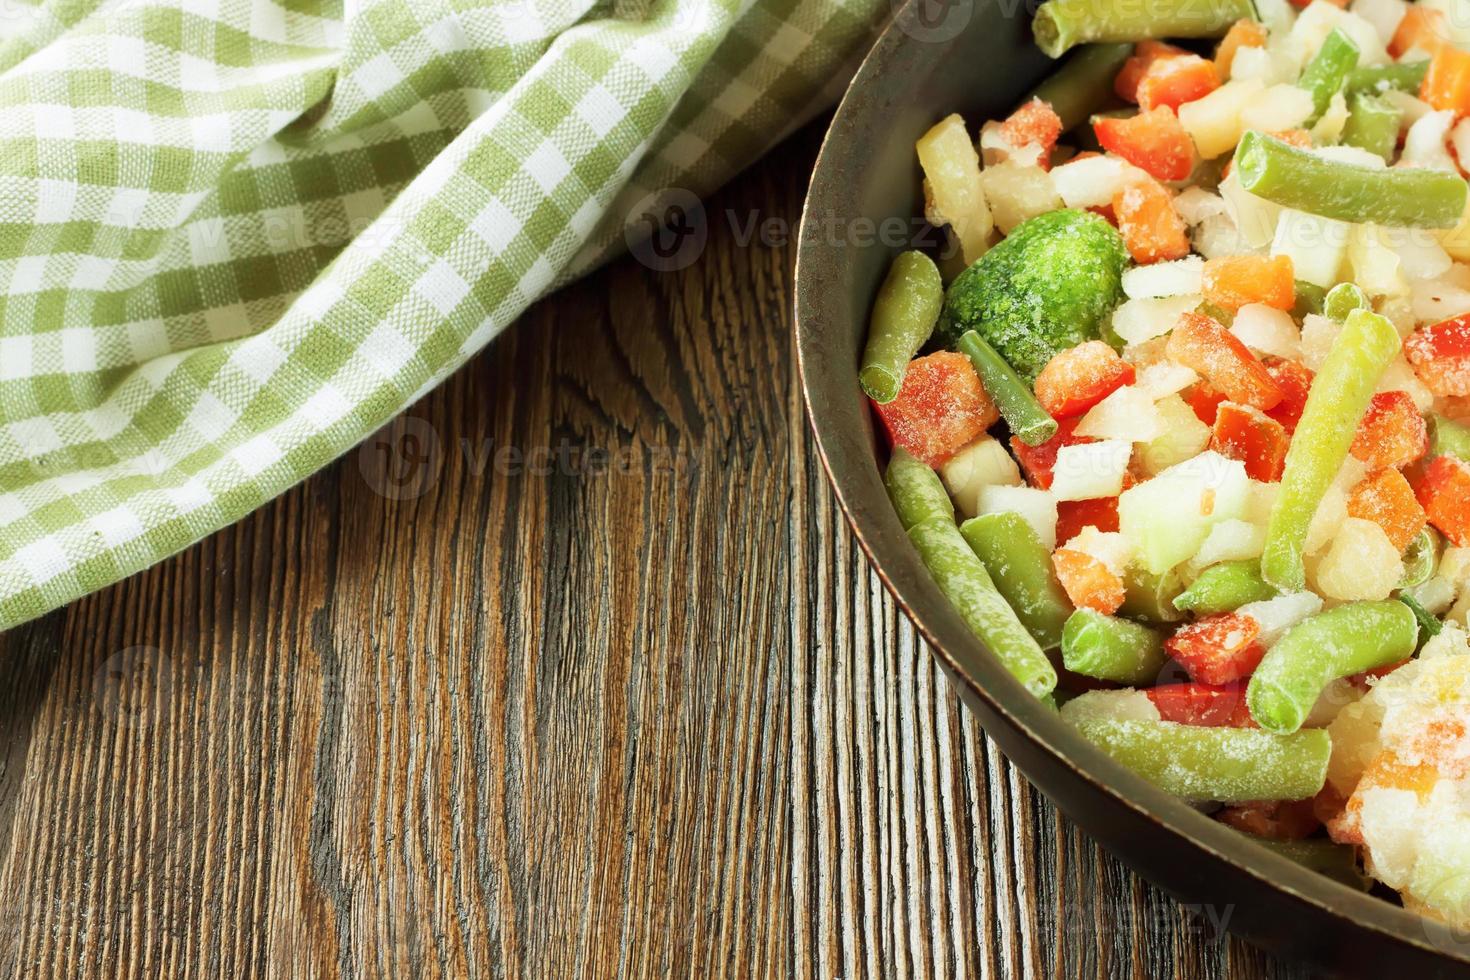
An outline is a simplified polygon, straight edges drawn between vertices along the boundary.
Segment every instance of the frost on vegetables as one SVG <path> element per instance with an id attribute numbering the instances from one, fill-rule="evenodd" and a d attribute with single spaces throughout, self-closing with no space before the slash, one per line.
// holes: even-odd
<path id="1" fill-rule="evenodd" d="M 1470 774 L 1470 209 L 1462 162 L 1470 158 L 1470 34 L 1432 7 L 1387 0 L 1288 4 L 1212 3 L 1210 17 L 1173 18 L 1168 4 L 1127 15 L 1075 0 L 1045 0 L 1036 16 L 1037 39 L 1049 53 L 1091 44 L 1009 116 L 982 123 L 948 115 L 918 141 L 927 218 L 948 227 L 965 263 L 942 290 L 924 262 L 900 259 L 874 314 L 863 379 L 894 455 L 887 482 L 912 543 L 979 639 L 1035 694 L 1055 693 L 1063 717 L 1116 758 L 1187 799 L 1225 804 L 1219 819 L 1244 833 L 1334 849 L 1400 891 L 1407 906 L 1470 928 L 1470 890 L 1445 887 L 1444 867 L 1470 881 L 1470 809 L 1443 787 Z M 1224 37 L 1213 51 L 1167 39 Z M 1111 92 L 1131 107 L 1103 112 Z M 1065 688 L 1073 677 L 1086 678 L 1087 694 Z M 1057 676 L 1046 650 L 1072 672 Z"/>

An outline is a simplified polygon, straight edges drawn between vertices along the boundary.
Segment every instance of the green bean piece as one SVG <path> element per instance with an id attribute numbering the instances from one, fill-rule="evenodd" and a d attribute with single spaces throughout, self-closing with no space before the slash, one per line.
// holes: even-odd
<path id="1" fill-rule="evenodd" d="M 1262 800 L 1298 800 L 1314 796 L 1323 787 L 1332 744 L 1326 729 L 1311 729 L 1284 736 L 1247 728 L 1191 726 L 1177 723 L 1134 720 L 1102 720 L 1078 723 L 1079 732 L 1109 755 L 1159 787 L 1188 801 L 1234 803 Z"/>
<path id="2" fill-rule="evenodd" d="M 1377 94 L 1390 89 L 1402 91 L 1417 95 L 1430 64 L 1428 59 L 1405 63 L 1392 63 L 1378 66 L 1358 67 L 1349 73 L 1344 90 L 1349 96 L 1362 93 Z"/>
<path id="3" fill-rule="evenodd" d="M 1203 570 L 1191 585 L 1173 601 L 1174 606 L 1181 610 L 1203 616 L 1232 611 L 1248 603 L 1268 600 L 1276 596 L 1278 591 L 1262 578 L 1259 560 L 1238 560 L 1212 565 Z"/>
<path id="4" fill-rule="evenodd" d="M 941 591 L 955 607 L 970 629 L 1017 679 L 1035 696 L 1043 697 L 1056 687 L 1057 673 L 1039 646 L 997 589 L 986 569 L 950 518 L 934 518 L 910 527 L 908 536 Z"/>
<path id="5" fill-rule="evenodd" d="M 1133 52 L 1130 43 L 1087 44 L 1074 53 L 1061 67 L 1038 86 L 1025 101 L 1036 98 L 1048 103 L 1061 120 L 1063 133 L 1069 131 L 1087 120 L 1110 101 L 1114 78 L 1124 62 Z"/>
<path id="6" fill-rule="evenodd" d="M 1447 228 L 1456 226 L 1463 211 L 1467 194 L 1466 181 L 1450 172 L 1425 168 L 1374 168 L 1328 159 L 1290 145 L 1253 129 L 1242 136 L 1235 155 L 1236 173 L 1242 188 L 1265 199 L 1290 208 L 1348 222 L 1368 222 L 1397 227 Z"/>
<path id="7" fill-rule="evenodd" d="M 1371 309 L 1371 303 L 1361 288 L 1354 283 L 1342 282 L 1332 287 L 1326 294 L 1323 306 L 1324 315 L 1331 319 L 1340 323 L 1346 320 L 1347 316 L 1355 309 Z"/>
<path id="8" fill-rule="evenodd" d="M 1341 135 L 1341 143 L 1369 151 L 1389 162 L 1396 148 L 1402 112 L 1377 94 L 1359 93 L 1349 97 L 1349 115 Z"/>
<path id="9" fill-rule="evenodd" d="M 1426 526 L 1415 537 L 1406 548 L 1403 558 L 1405 571 L 1397 587 L 1401 589 L 1410 589 L 1418 587 L 1432 577 L 1438 565 L 1442 540 L 1437 532 L 1431 526 Z"/>
<path id="10" fill-rule="evenodd" d="M 1184 587 L 1182 568 L 1178 566 L 1160 574 L 1150 573 L 1138 563 L 1131 563 L 1123 576 L 1126 591 L 1124 601 L 1119 610 L 1120 615 L 1157 624 L 1165 624 L 1180 621 L 1184 616 L 1175 606 L 1174 601 L 1182 592 Z"/>
<path id="11" fill-rule="evenodd" d="M 1037 9 L 1032 29 L 1039 48 L 1050 57 L 1056 58 L 1075 45 L 1091 42 L 1133 42 L 1163 37 L 1180 38 L 1219 37 L 1237 20 L 1256 18 L 1251 0 L 1220 0 L 1202 5 L 1188 0 L 1143 0 L 1137 3 L 1098 3 L 1093 0 L 1048 0 Z"/>
<path id="12" fill-rule="evenodd" d="M 1155 682 L 1168 659 L 1163 650 L 1162 636 L 1156 631 L 1122 618 L 1108 616 L 1090 609 L 1083 608 L 1075 611 L 1066 622 L 1062 640 L 1063 665 L 1069 670 L 1087 677 L 1130 685 L 1145 685 Z"/>
<path id="13" fill-rule="evenodd" d="M 943 285 L 937 266 L 927 255 L 917 251 L 906 251 L 895 257 L 874 302 L 859 378 L 865 393 L 876 402 L 885 404 L 897 397 L 908 363 L 929 338 L 937 321 L 943 300 Z"/>
<path id="14" fill-rule="evenodd" d="M 968 330 L 959 337 L 956 347 L 970 359 L 984 387 L 1013 433 L 1025 444 L 1035 446 L 1046 442 L 1056 434 L 1059 425 L 1040 405 L 1030 387 L 1010 365 L 975 330 Z"/>
<path id="15" fill-rule="evenodd" d="M 895 447 L 885 474 L 885 486 L 905 531 L 918 524 L 933 519 L 944 519 L 954 523 L 954 506 L 939 476 L 932 468 L 900 447 Z"/>
<path id="16" fill-rule="evenodd" d="M 1201 302 L 1196 309 L 1198 313 L 1210 317 L 1229 329 L 1233 324 L 1235 313 L 1231 310 L 1206 300 Z"/>
<path id="17" fill-rule="evenodd" d="M 998 590 L 1043 650 L 1053 650 L 1061 645 L 1064 627 L 1073 608 L 1054 573 L 1049 553 L 1034 528 L 1020 515 L 1013 513 L 992 513 L 967 520 L 960 526 L 961 534 L 985 566 Z"/>
<path id="18" fill-rule="evenodd" d="M 1341 28 L 1334 28 L 1324 41 L 1313 58 L 1307 65 L 1296 85 L 1312 94 L 1314 110 L 1304 125 L 1309 127 L 1316 123 L 1327 109 L 1334 94 L 1341 90 L 1352 70 L 1356 67 L 1359 56 L 1359 47 Z"/>
<path id="19" fill-rule="evenodd" d="M 1470 428 L 1433 412 L 1426 416 L 1430 432 L 1430 456 L 1451 455 L 1470 463 Z"/>
<path id="20" fill-rule="evenodd" d="M 1310 617 L 1290 629 L 1269 649 L 1249 681 L 1246 700 L 1252 717 L 1265 730 L 1279 734 L 1297 732 L 1328 684 L 1337 679 L 1392 664 L 1412 656 L 1417 646 L 1419 627 L 1413 611 L 1401 601 L 1350 602 Z"/>
<path id="21" fill-rule="evenodd" d="M 1326 291 L 1323 287 L 1298 279 L 1295 283 L 1296 300 L 1291 314 L 1298 320 L 1302 319 L 1308 314 L 1322 314 L 1324 306 Z"/>
<path id="22" fill-rule="evenodd" d="M 1398 601 L 1407 606 L 1414 616 L 1423 633 L 1426 640 L 1438 635 L 1443 631 L 1444 624 L 1424 607 L 1415 597 L 1408 593 L 1400 593 L 1397 597 Z"/>
<path id="23" fill-rule="evenodd" d="M 1361 419 L 1377 387 L 1380 376 L 1401 349 L 1398 331 L 1385 317 L 1362 309 L 1352 311 L 1347 317 L 1313 383 L 1286 458 L 1278 495 L 1271 514 L 1261 565 L 1263 580 L 1285 592 L 1298 592 L 1305 587 L 1303 549 L 1312 517 L 1346 458 Z"/>
<path id="24" fill-rule="evenodd" d="M 1244 834 L 1248 838 L 1260 845 L 1294 862 L 1358 890 L 1367 891 L 1372 883 L 1359 866 L 1356 848 L 1350 845 L 1340 845 L 1326 839 L 1280 840 Z"/>

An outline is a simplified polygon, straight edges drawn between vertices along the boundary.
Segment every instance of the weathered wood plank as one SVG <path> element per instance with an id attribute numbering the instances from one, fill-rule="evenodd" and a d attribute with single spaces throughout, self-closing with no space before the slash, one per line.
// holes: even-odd
<path id="1" fill-rule="evenodd" d="M 705 258 L 682 273 L 655 274 L 626 259 L 539 306 L 493 347 L 358 451 L 242 522 L 146 573 L 0 638 L 0 958 L 4 975 L 89 977 L 778 975 L 798 977 L 1277 976 L 1292 972 L 1235 941 L 1224 942 L 1085 840 L 1006 764 L 964 711 L 848 536 L 808 442 L 790 340 L 791 248 L 739 240 L 752 216 L 795 220 L 818 133 L 809 129 L 714 200 Z"/>

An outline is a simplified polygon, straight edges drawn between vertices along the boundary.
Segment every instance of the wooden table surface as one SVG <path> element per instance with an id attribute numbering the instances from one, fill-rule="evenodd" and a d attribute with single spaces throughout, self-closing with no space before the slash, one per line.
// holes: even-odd
<path id="1" fill-rule="evenodd" d="M 815 460 L 800 400 L 791 339 L 791 243 L 821 124 L 804 130 L 710 201 L 710 241 L 700 261 L 680 272 L 651 272 L 629 257 L 546 301 L 381 435 L 252 516 L 153 569 L 0 638 L 0 977 L 753 976 L 1304 976 L 1187 913 L 1086 840 L 1010 767 L 966 714 L 854 545 Z"/>

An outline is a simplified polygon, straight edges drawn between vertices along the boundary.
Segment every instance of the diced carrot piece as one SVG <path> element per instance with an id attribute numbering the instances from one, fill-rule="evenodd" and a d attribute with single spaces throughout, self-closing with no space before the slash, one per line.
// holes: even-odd
<path id="1" fill-rule="evenodd" d="M 1439 455 L 1429 463 L 1415 485 L 1417 499 L 1426 512 L 1428 522 L 1432 524 L 1458 547 L 1470 547 L 1470 464 L 1449 455 Z"/>
<path id="2" fill-rule="evenodd" d="M 1470 312 L 1438 323 L 1421 328 L 1404 341 L 1404 351 L 1420 380 L 1437 396 L 1470 396 Z"/>
<path id="3" fill-rule="evenodd" d="M 1053 481 L 1055 461 L 1059 450 L 1065 446 L 1082 444 L 1096 441 L 1088 437 L 1075 436 L 1074 430 L 1081 421 L 1080 417 L 1058 419 L 1058 431 L 1050 440 L 1037 446 L 1029 446 L 1014 436 L 1011 440 L 1012 450 L 1027 480 L 1037 489 L 1049 489 Z"/>
<path id="4" fill-rule="evenodd" d="M 1035 394 L 1042 407 L 1056 418 L 1081 415 L 1118 389 L 1135 381 L 1134 366 L 1121 358 L 1112 347 L 1101 341 L 1089 341 L 1057 354 L 1039 373 L 1034 385 Z"/>
<path id="5" fill-rule="evenodd" d="M 1281 423 L 1288 433 L 1294 433 L 1302 415 L 1314 376 L 1313 372 L 1297 361 L 1279 360 L 1268 365 L 1266 369 L 1283 393 L 1282 400 L 1266 414 Z"/>
<path id="6" fill-rule="evenodd" d="M 1213 426 L 1218 414 L 1219 405 L 1226 400 L 1226 396 L 1204 382 L 1199 382 L 1182 392 L 1182 396 L 1198 418 L 1207 425 Z"/>
<path id="7" fill-rule="evenodd" d="M 1187 56 L 1190 52 L 1167 43 L 1154 40 L 1145 40 L 1137 44 L 1134 49 L 1134 54 L 1127 59 L 1115 78 L 1114 87 L 1116 94 L 1125 101 L 1134 103 L 1138 101 L 1137 89 L 1139 84 L 1149 67 L 1157 60 L 1176 57 Z"/>
<path id="8" fill-rule="evenodd" d="M 1059 541 L 1069 541 L 1089 525 L 1103 532 L 1119 531 L 1119 497 L 1103 497 L 1083 500 L 1059 501 L 1057 505 L 1058 518 L 1056 534 Z"/>
<path id="9" fill-rule="evenodd" d="M 1217 48 L 1214 61 L 1218 77 L 1224 79 L 1229 78 L 1235 55 L 1241 47 L 1264 47 L 1268 39 L 1267 29 L 1259 22 L 1248 19 L 1240 19 L 1233 24 Z"/>
<path id="10" fill-rule="evenodd" d="M 1420 88 L 1419 97 L 1437 110 L 1453 110 L 1458 117 L 1470 111 L 1470 54 L 1448 44 L 1440 44 L 1433 52 L 1429 67 Z"/>
<path id="11" fill-rule="evenodd" d="M 1050 169 L 1050 157 L 1062 130 L 1062 121 L 1049 104 L 1037 98 L 1033 98 L 1013 112 L 1000 126 L 1000 135 L 1011 146 L 1037 145 L 1040 149 L 1039 165 L 1044 169 Z"/>
<path id="12" fill-rule="evenodd" d="M 1127 118 L 1101 116 L 1094 118 L 1093 127 L 1098 140 L 1104 149 L 1119 156 L 1162 181 L 1183 180 L 1189 176 L 1193 168 L 1193 144 L 1171 107 L 1160 106 Z M 1168 64 L 1184 59 L 1169 59 Z"/>
<path id="13" fill-rule="evenodd" d="M 1170 358 L 1192 369 L 1229 400 L 1265 411 L 1277 405 L 1283 398 L 1281 390 L 1264 366 L 1242 342 L 1211 317 L 1193 312 L 1185 312 L 1169 336 L 1166 349 Z"/>
<path id="14" fill-rule="evenodd" d="M 1175 110 L 1182 104 L 1202 98 L 1220 86 L 1220 77 L 1213 62 L 1192 54 L 1154 60 L 1145 70 L 1137 85 L 1136 96 L 1140 108 L 1147 111 L 1160 106 Z"/>
<path id="15" fill-rule="evenodd" d="M 1165 643 L 1165 650 L 1186 669 L 1192 679 L 1208 684 L 1227 684 L 1247 678 L 1260 663 L 1265 651 L 1256 641 L 1260 631 L 1259 624 L 1250 616 L 1233 613 L 1222 613 L 1203 618 L 1180 628 Z"/>
<path id="16" fill-rule="evenodd" d="M 900 446 L 932 466 L 937 466 L 980 435 L 999 419 L 998 409 L 983 388 L 968 358 L 956 352 L 940 352 L 910 361 L 899 394 L 891 403 L 874 405 L 895 446 Z"/>
<path id="17" fill-rule="evenodd" d="M 1294 801 L 1261 801 L 1224 807 L 1216 816 L 1223 823 L 1245 833 L 1276 840 L 1299 840 L 1310 836 L 1322 827 L 1314 812 L 1314 798 Z"/>
<path id="18" fill-rule="evenodd" d="M 1258 727 L 1249 712 L 1246 700 L 1246 685 L 1239 683 L 1220 685 L 1188 682 L 1158 685 L 1144 691 L 1165 721 L 1204 727 Z"/>
<path id="19" fill-rule="evenodd" d="M 1280 480 L 1290 439 L 1284 427 L 1258 409 L 1226 400 L 1219 405 L 1214 425 L 1211 446 L 1223 456 L 1244 462 L 1248 477 L 1263 482 L 1275 482 Z"/>
<path id="20" fill-rule="evenodd" d="M 1371 470 L 1387 467 L 1401 468 L 1420 458 L 1428 451 L 1429 443 L 1427 425 L 1411 395 L 1400 390 L 1375 393 L 1360 424 L 1351 447 L 1352 455 L 1361 461 Z"/>
<path id="21" fill-rule="evenodd" d="M 1446 35 L 1443 12 L 1418 4 L 1410 4 L 1388 46 L 1389 53 L 1396 59 L 1411 47 L 1432 54 L 1444 45 Z"/>
<path id="22" fill-rule="evenodd" d="M 1250 303 L 1261 303 L 1278 309 L 1291 310 L 1295 304 L 1295 289 L 1293 264 L 1289 256 L 1235 255 L 1206 260 L 1203 272 L 1203 291 L 1205 300 L 1232 313 Z"/>
<path id="23" fill-rule="evenodd" d="M 1140 264 L 1179 259 L 1189 254 L 1190 248 L 1184 221 L 1174 208 L 1170 192 L 1152 178 L 1140 177 L 1117 192 L 1112 201 L 1118 228 L 1133 259 Z"/>
<path id="24" fill-rule="evenodd" d="M 1349 496 L 1348 507 L 1349 516 L 1372 521 L 1382 528 L 1395 548 L 1402 552 L 1426 525 L 1427 517 L 1408 481 L 1398 469 L 1385 468 L 1364 479 L 1354 487 Z"/>
<path id="25" fill-rule="evenodd" d="M 1060 548 L 1053 553 L 1053 565 L 1060 583 L 1074 605 L 1079 608 L 1088 608 L 1106 614 L 1111 614 L 1120 608 L 1126 596 L 1124 581 L 1096 557 L 1074 549 Z"/>

